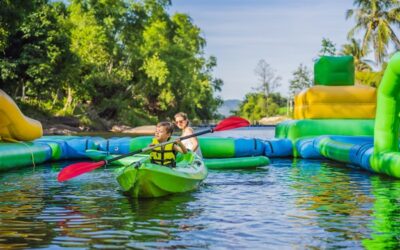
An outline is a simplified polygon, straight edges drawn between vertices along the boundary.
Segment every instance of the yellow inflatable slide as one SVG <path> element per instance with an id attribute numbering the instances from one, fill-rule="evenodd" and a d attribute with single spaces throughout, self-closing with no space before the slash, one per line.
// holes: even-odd
<path id="1" fill-rule="evenodd" d="M 21 141 L 30 141 L 38 138 L 43 135 L 43 131 L 41 123 L 38 121 L 24 116 L 20 110 L 17 105 L 5 92 L 0 89 L 0 140 L 5 140 L 12 141 L 16 140 Z"/>

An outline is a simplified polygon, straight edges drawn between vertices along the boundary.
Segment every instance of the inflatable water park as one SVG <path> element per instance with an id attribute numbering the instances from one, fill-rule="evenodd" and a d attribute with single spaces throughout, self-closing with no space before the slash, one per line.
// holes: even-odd
<path id="1" fill-rule="evenodd" d="M 400 178 L 399 127 L 400 102 L 399 98 L 400 82 L 400 53 L 396 53 L 391 58 L 378 89 L 372 87 L 355 84 L 355 73 L 353 56 L 323 56 L 316 61 L 314 67 L 314 85 L 295 96 L 294 103 L 294 119 L 282 122 L 276 126 L 274 138 L 235 138 L 213 137 L 205 135 L 198 137 L 203 159 L 192 153 L 177 157 L 177 168 L 169 168 L 150 163 L 148 154 L 143 151 L 152 141 L 152 136 L 103 138 L 94 136 L 43 136 L 43 130 L 40 122 L 25 116 L 14 101 L 0 89 L 0 172 L 23 167 L 29 167 L 44 163 L 64 160 L 85 161 L 76 165 L 75 174 L 80 174 L 78 167 L 83 167 L 82 173 L 89 170 L 87 168 L 91 161 L 93 169 L 106 164 L 119 166 L 116 171 L 116 178 L 122 190 L 135 197 L 156 197 L 178 192 L 184 192 L 195 189 L 207 176 L 207 170 L 214 169 L 228 171 L 232 169 L 254 168 L 268 165 L 271 158 L 329 159 L 360 170 Z M 168 184 L 164 178 L 170 178 Z M 125 158 L 125 154 L 133 154 Z M 123 155 L 121 159 L 114 158 Z"/>

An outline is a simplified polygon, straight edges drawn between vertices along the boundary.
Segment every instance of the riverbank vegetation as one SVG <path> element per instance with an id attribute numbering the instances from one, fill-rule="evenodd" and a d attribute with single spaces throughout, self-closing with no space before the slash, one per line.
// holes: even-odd
<path id="1" fill-rule="evenodd" d="M 0 1 L 0 88 L 9 93 L 28 114 L 35 112 L 34 117 L 57 115 L 78 117 L 83 124 L 96 126 L 100 123 L 107 127 L 107 121 L 114 124 L 119 122 L 133 126 L 144 124 L 152 124 L 172 116 L 178 111 L 185 110 L 194 120 L 209 120 L 216 117 L 216 110 L 222 100 L 216 95 L 223 84 L 221 80 L 213 78 L 212 72 L 216 64 L 216 57 L 206 57 L 204 53 L 205 39 L 201 36 L 201 32 L 188 15 L 180 13 L 168 14 L 167 10 L 171 3 L 169 0 L 157 0 L 127 1 L 123 0 L 107 1 L 75 0 L 69 2 L 38 0 Z"/>
<path id="2" fill-rule="evenodd" d="M 59 116 L 73 117 L 82 125 L 102 130 L 111 128 L 113 124 L 124 124 L 134 126 L 149 124 L 172 117 L 178 111 L 186 111 L 195 123 L 220 118 L 216 109 L 223 103 L 219 95 L 223 81 L 212 76 L 217 63 L 216 57 L 205 55 L 206 40 L 188 15 L 180 13 L 169 14 L 168 9 L 172 4 L 170 0 L 125 0 L 105 1 L 83 0 L 60 1 L 40 0 L 0 1 L 0 88 L 13 97 L 27 115 L 46 122 L 46 117 Z M 315 56 L 328 55 L 353 55 L 355 64 L 357 83 L 378 87 L 390 55 L 399 50 L 400 43 L 396 33 L 400 24 L 400 9 L 398 0 L 353 0 L 354 9 L 344 10 L 347 19 L 354 19 L 355 25 L 348 33 L 348 43 L 337 46 L 329 38 L 323 38 L 320 53 Z M 247 95 L 234 113 L 255 122 L 264 117 L 280 115 L 290 116 L 290 108 L 294 95 L 313 84 L 312 72 L 303 61 L 294 72 L 289 82 L 289 96 L 283 96 L 278 90 L 282 79 L 266 61 L 262 58 L 254 69 L 259 81 L 259 87 Z"/>

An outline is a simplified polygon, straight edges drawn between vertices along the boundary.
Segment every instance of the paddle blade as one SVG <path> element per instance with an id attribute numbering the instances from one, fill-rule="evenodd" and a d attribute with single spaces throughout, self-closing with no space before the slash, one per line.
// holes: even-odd
<path id="1" fill-rule="evenodd" d="M 223 120 L 219 123 L 217 125 L 213 130 L 216 131 L 220 131 L 232 129 L 236 128 L 245 127 L 250 125 L 250 122 L 243 118 L 235 116 L 231 116 Z"/>
<path id="2" fill-rule="evenodd" d="M 104 166 L 106 163 L 105 161 L 101 161 L 97 162 L 83 162 L 72 164 L 62 169 L 58 175 L 58 181 L 61 182 L 66 181 L 80 175 L 93 170 L 100 167 Z"/>

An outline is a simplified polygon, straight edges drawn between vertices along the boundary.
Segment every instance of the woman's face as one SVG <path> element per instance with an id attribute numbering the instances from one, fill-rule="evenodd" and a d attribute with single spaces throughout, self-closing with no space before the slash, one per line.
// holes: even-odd
<path id="1" fill-rule="evenodd" d="M 178 116 L 175 118 L 175 122 L 178 128 L 180 129 L 184 129 L 187 125 L 188 121 L 183 118 L 184 117 Z"/>

